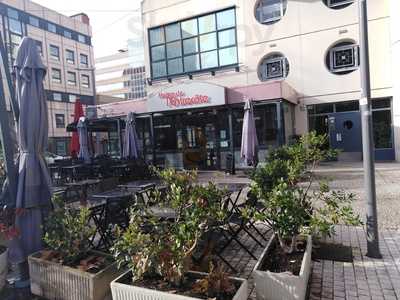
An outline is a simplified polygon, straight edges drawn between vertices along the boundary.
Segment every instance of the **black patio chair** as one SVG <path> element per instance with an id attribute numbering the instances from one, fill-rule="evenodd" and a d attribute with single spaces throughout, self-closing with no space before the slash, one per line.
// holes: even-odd
<path id="1" fill-rule="evenodd" d="M 93 249 L 98 250 L 108 251 L 109 250 L 107 242 L 107 235 L 106 237 L 107 232 L 106 231 L 107 229 L 105 219 L 106 221 L 106 205 L 102 205 L 96 206 L 90 209 L 90 216 L 89 223 L 91 222 L 95 225 L 96 230 L 91 239 L 90 238 L 90 243 L 93 248 Z"/>

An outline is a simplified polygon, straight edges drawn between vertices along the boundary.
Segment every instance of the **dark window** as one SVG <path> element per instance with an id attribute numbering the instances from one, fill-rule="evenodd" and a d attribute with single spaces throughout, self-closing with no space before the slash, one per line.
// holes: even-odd
<path id="1" fill-rule="evenodd" d="M 70 50 L 66 50 L 66 61 L 71 64 L 74 64 L 75 62 L 75 55 L 74 51 Z"/>
<path id="2" fill-rule="evenodd" d="M 355 111 L 359 111 L 359 101 L 347 101 L 345 102 L 336 103 L 335 105 L 336 107 L 336 112 L 342 112 Z"/>
<path id="3" fill-rule="evenodd" d="M 56 126 L 58 128 L 65 128 L 65 115 L 63 114 L 55 114 Z"/>
<path id="4" fill-rule="evenodd" d="M 287 7 L 287 1 L 285 0 L 259 0 L 257 4 L 256 5 L 256 19 L 261 23 L 266 24 L 270 24 L 279 21 L 284 15 L 286 11 Z"/>
<path id="5" fill-rule="evenodd" d="M 29 16 L 29 24 L 35 27 L 39 27 L 40 25 L 39 19 L 35 17 L 31 16 Z"/>
<path id="6" fill-rule="evenodd" d="M 386 149 L 393 148 L 392 137 L 392 119 L 391 110 L 381 110 L 379 111 L 373 111 L 372 116 L 373 121 L 374 143 L 376 149 Z"/>
<path id="7" fill-rule="evenodd" d="M 168 77 L 172 75 L 177 75 L 222 67 L 230 66 L 238 64 L 235 8 L 226 10 L 187 20 L 155 28 L 149 30 L 149 36 L 150 52 L 152 71 L 152 78 L 156 79 Z"/>
<path id="8" fill-rule="evenodd" d="M 88 75 L 81 75 L 81 85 L 86 88 L 89 88 L 90 86 L 90 79 Z"/>
<path id="9" fill-rule="evenodd" d="M 67 72 L 67 81 L 68 85 L 71 85 L 76 86 L 76 73 L 74 72 Z"/>
<path id="10" fill-rule="evenodd" d="M 47 25 L 48 32 L 49 31 L 53 33 L 57 33 L 57 28 L 55 24 L 49 23 Z"/>
<path id="11" fill-rule="evenodd" d="M 356 70 L 359 66 L 359 47 L 353 42 L 341 42 L 332 47 L 328 52 L 326 59 L 326 63 L 328 68 L 332 73 L 342 75 L 347 74 Z"/>
<path id="12" fill-rule="evenodd" d="M 372 108 L 374 109 L 391 108 L 391 99 L 389 98 L 385 99 L 377 99 L 372 101 Z"/>
<path id="13" fill-rule="evenodd" d="M 61 77 L 61 71 L 62 70 L 53 68 L 52 71 L 52 82 L 55 83 L 60 83 L 62 82 Z"/>
<path id="14" fill-rule="evenodd" d="M 80 54 L 80 64 L 86 67 L 88 67 L 88 55 L 82 54 Z"/>
<path id="15" fill-rule="evenodd" d="M 84 35 L 80 34 L 78 34 L 78 41 L 82 43 L 86 43 L 86 37 Z"/>
<path id="16" fill-rule="evenodd" d="M 50 56 L 54 59 L 59 60 L 60 58 L 59 48 L 58 46 L 50 45 Z"/>
<path id="17" fill-rule="evenodd" d="M 59 155 L 63 156 L 67 155 L 67 145 L 66 141 L 56 141 L 56 154 Z"/>
<path id="18" fill-rule="evenodd" d="M 67 38 L 72 39 L 72 33 L 70 31 L 66 30 L 64 30 L 64 36 Z"/>
<path id="19" fill-rule="evenodd" d="M 175 128 L 176 120 L 175 116 L 164 116 L 162 117 L 158 117 L 154 118 L 154 129 L 156 148 L 158 150 L 164 151 L 171 150 L 177 150 L 176 130 Z"/>
<path id="20" fill-rule="evenodd" d="M 41 41 L 35 40 L 36 42 L 37 48 L 38 50 L 40 55 L 43 56 L 43 46 Z"/>

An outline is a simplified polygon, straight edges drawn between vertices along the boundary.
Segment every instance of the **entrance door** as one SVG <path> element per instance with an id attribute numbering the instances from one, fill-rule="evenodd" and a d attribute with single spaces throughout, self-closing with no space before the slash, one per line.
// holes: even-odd
<path id="1" fill-rule="evenodd" d="M 329 114 L 329 130 L 331 147 L 343 151 L 340 155 L 339 159 L 344 160 L 362 160 L 362 140 L 361 117 L 360 112 L 344 112 L 342 113 L 337 113 Z"/>
<path id="2" fill-rule="evenodd" d="M 206 112 L 205 113 L 195 114 L 184 117 L 182 121 L 182 147 L 184 167 L 188 169 L 213 170 L 217 169 L 218 160 L 217 137 L 217 131 L 215 123 L 215 116 Z"/>

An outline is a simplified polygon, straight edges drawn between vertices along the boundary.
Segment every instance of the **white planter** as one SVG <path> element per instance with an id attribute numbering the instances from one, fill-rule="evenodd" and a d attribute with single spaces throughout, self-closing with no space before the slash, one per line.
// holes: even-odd
<path id="1" fill-rule="evenodd" d="M 48 299 L 67 300 L 103 300 L 110 290 L 110 282 L 120 275 L 123 272 L 118 270 L 116 262 L 95 274 L 90 273 L 39 258 L 41 253 L 39 252 L 28 257 L 31 285 L 31 290 L 32 294 Z M 95 254 L 106 255 L 100 252 Z"/>
<path id="2" fill-rule="evenodd" d="M 312 241 L 312 236 L 307 236 L 307 247 L 302 262 L 301 270 L 299 276 L 287 273 L 275 273 L 268 271 L 262 271 L 260 270 L 266 258 L 269 254 L 271 246 L 278 241 L 274 235 L 270 240 L 267 246 L 256 265 L 253 272 L 253 276 L 255 284 L 257 299 L 260 300 L 305 300 L 309 278 L 311 271 Z"/>
<path id="3" fill-rule="evenodd" d="M 142 299 L 151 300 L 199 300 L 196 298 L 163 292 L 151 289 L 144 288 L 122 283 L 126 281 L 130 276 L 130 271 L 127 272 L 115 280 L 111 284 L 112 296 L 113 300 L 144 300 Z M 230 278 L 233 280 L 241 283 L 240 287 L 235 295 L 232 300 L 247 300 L 248 296 L 248 284 L 247 280 L 238 278 Z M 201 278 L 208 274 L 203 273 L 193 272 L 188 273 Z"/>
<path id="4" fill-rule="evenodd" d="M 7 250 L 0 254 L 0 291 L 2 290 L 5 285 L 6 281 L 7 274 L 8 268 L 8 250 Z"/>

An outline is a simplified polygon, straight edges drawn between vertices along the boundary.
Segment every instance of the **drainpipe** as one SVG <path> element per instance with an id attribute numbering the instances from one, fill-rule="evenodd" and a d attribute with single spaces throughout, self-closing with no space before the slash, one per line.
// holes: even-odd
<path id="1" fill-rule="evenodd" d="M 231 166 L 226 166 L 228 167 L 231 174 L 233 175 L 236 173 L 235 170 L 235 157 L 234 142 L 233 123 L 233 113 L 232 108 L 229 108 L 229 114 L 228 119 L 229 123 L 230 141 L 230 150 L 232 157 L 232 159 Z"/>

